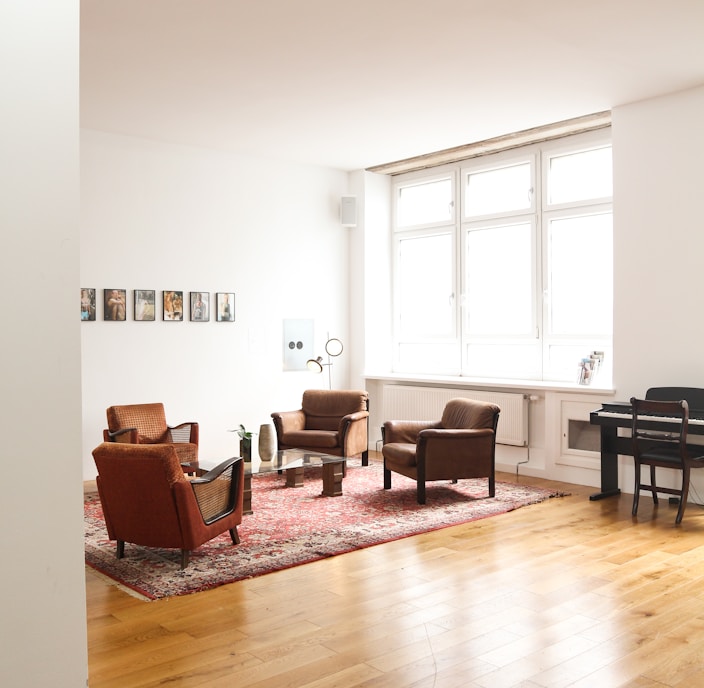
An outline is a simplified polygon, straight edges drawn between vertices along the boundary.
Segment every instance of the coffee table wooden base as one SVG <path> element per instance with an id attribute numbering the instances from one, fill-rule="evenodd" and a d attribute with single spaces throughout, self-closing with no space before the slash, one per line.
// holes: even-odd
<path id="1" fill-rule="evenodd" d="M 330 497 L 338 496 L 342 495 L 342 482 L 344 475 L 344 461 L 337 463 L 327 463 L 322 466 L 322 472 L 323 486 L 322 495 Z M 286 486 L 296 488 L 304 486 L 304 467 L 296 467 L 285 470 L 286 476 Z"/>
<path id="2" fill-rule="evenodd" d="M 322 495 L 328 497 L 334 497 L 343 495 L 342 484 L 345 472 L 345 462 L 342 458 L 339 462 L 326 463 L 322 465 L 322 480 L 323 484 Z M 304 484 L 304 467 L 292 467 L 294 468 L 284 469 L 286 476 L 286 487 L 302 487 Z M 245 472 L 243 494 L 243 514 L 252 514 L 252 475 Z"/>

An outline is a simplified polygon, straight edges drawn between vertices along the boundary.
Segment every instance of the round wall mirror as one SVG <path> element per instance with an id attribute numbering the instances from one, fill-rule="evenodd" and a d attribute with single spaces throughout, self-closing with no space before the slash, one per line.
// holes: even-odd
<path id="1" fill-rule="evenodd" d="M 338 356 L 342 353 L 343 349 L 343 345 L 341 341 L 336 338 L 332 338 L 327 341 L 325 345 L 325 349 L 327 354 L 334 357 Z"/>

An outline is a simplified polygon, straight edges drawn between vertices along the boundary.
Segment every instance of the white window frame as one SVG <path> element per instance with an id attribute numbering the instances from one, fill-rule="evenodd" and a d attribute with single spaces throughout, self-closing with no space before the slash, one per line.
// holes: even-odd
<path id="1" fill-rule="evenodd" d="M 550 219 L 607 212 L 613 213 L 612 197 L 547 205 L 547 172 L 550 158 L 611 145 L 610 129 L 574 135 L 492 155 L 477 157 L 431 170 L 421 170 L 396 176 L 392 185 L 392 242 L 396 243 L 405 236 L 421 235 L 450 229 L 455 232 L 453 264 L 455 291 L 459 296 L 455 301 L 456 341 L 442 343 L 456 345 L 457 360 L 428 366 L 425 370 L 411 369 L 403 365 L 399 355 L 400 347 L 415 344 L 400 340 L 398 322 L 398 283 L 393 279 L 394 328 L 393 337 L 394 345 L 393 368 L 395 372 L 498 378 L 505 377 L 495 370 L 483 371 L 471 365 L 470 346 L 493 345 L 507 349 L 515 345 L 531 346 L 537 342 L 535 365 L 530 365 L 519 379 L 574 382 L 563 375 L 555 377 L 548 367 L 550 346 L 572 344 L 606 352 L 607 358 L 612 358 L 612 333 L 590 333 L 586 336 L 555 336 L 549 330 L 549 315 L 546 295 L 548 272 L 548 227 Z M 529 222 L 531 227 L 532 321 L 532 331 L 525 336 L 470 335 L 466 310 L 464 263 L 466 254 L 467 232 L 478 227 L 507 225 L 516 222 Z M 472 217 L 464 215 L 466 174 L 493 170 L 521 163 L 531 161 L 531 208 Z M 449 177 L 453 179 L 454 199 L 454 221 L 398 228 L 396 224 L 397 198 L 401 187 Z M 394 276 L 398 274 L 398 251 L 392 246 Z M 433 344 L 429 341 L 415 342 L 420 346 Z M 575 372 L 579 366 L 575 359 Z"/>

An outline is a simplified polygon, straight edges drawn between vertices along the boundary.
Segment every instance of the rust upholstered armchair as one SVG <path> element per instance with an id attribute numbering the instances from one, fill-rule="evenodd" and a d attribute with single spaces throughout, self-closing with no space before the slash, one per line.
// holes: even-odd
<path id="1" fill-rule="evenodd" d="M 361 455 L 363 465 L 368 465 L 368 395 L 366 391 L 358 390 L 308 390 L 303 393 L 301 410 L 271 413 L 277 433 L 278 449 L 297 448 L 339 456 L 349 457 Z"/>
<path id="2" fill-rule="evenodd" d="M 424 505 L 426 498 L 425 481 L 462 479 L 488 477 L 488 497 L 495 496 L 495 439 L 500 409 L 495 404 L 460 398 L 447 401 L 440 421 L 385 421 L 384 426 L 384 443 L 382 449 L 384 464 L 384 489 L 391 489 L 391 472 L 397 472 L 417 481 L 417 502 Z"/>
<path id="3" fill-rule="evenodd" d="M 106 411 L 108 428 L 103 431 L 103 441 L 110 442 L 141 444 L 174 444 L 177 454 L 185 472 L 195 474 L 198 469 L 198 457 L 199 427 L 197 422 L 187 422 L 172 427 L 167 425 L 163 403 L 148 403 L 131 405 L 111 406 Z"/>
<path id="4" fill-rule="evenodd" d="M 244 465 L 241 458 L 234 458 L 224 462 L 201 477 L 190 480 L 185 476 L 173 445 L 163 444 L 151 445 L 103 443 L 93 450 L 93 457 L 98 470 L 96 481 L 105 519 L 109 539 L 117 541 L 117 558 L 123 558 L 125 541 L 146 547 L 175 548 L 181 549 L 181 569 L 187 566 L 190 552 L 220 534 L 228 531 L 234 544 L 240 543 L 236 525 L 241 524 L 243 511 Z"/>

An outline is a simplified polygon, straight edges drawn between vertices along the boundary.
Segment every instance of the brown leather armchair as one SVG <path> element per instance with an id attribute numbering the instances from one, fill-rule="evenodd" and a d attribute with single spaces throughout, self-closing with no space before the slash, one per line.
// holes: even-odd
<path id="1" fill-rule="evenodd" d="M 416 480 L 418 504 L 426 504 L 426 481 L 462 479 L 488 477 L 488 497 L 495 496 L 495 440 L 500 408 L 493 404 L 458 397 L 447 402 L 440 421 L 385 421 L 384 426 L 382 453 L 384 462 L 384 489 L 391 489 L 391 471 L 396 472 Z"/>
<path id="2" fill-rule="evenodd" d="M 195 474 L 199 470 L 198 457 L 199 427 L 197 422 L 186 422 L 173 427 L 167 425 L 163 403 L 148 403 L 131 405 L 111 406 L 106 411 L 108 428 L 103 430 L 103 441 L 108 442 L 139 444 L 174 444 L 177 454 L 185 472 Z"/>
<path id="3" fill-rule="evenodd" d="M 98 471 L 96 481 L 105 519 L 109 539 L 117 541 L 116 557 L 123 558 L 125 542 L 150 547 L 181 549 L 181 568 L 187 568 L 190 552 L 221 533 L 229 531 L 233 544 L 239 544 L 238 526 L 242 520 L 244 477 L 244 464 L 241 458 L 229 459 L 201 477 L 189 480 L 184 474 L 174 446 L 166 444 L 150 445 L 110 443 L 99 444 L 92 452 Z"/>
<path id="4" fill-rule="evenodd" d="M 308 390 L 303 393 L 301 410 L 271 413 L 276 431 L 279 450 L 295 448 L 346 457 L 361 455 L 363 465 L 368 465 L 368 392 L 361 390 Z"/>

